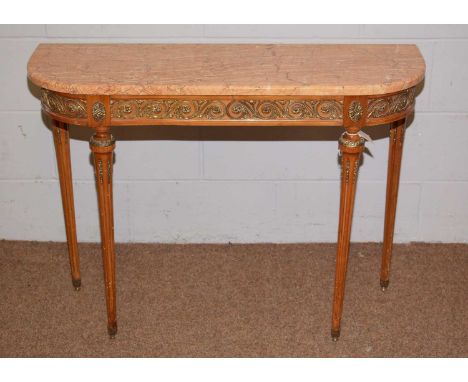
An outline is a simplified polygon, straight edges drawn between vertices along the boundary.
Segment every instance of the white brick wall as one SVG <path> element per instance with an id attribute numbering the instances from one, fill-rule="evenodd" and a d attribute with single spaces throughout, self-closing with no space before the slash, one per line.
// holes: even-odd
<path id="1" fill-rule="evenodd" d="M 0 239 L 65 241 L 65 237 L 52 138 L 41 117 L 37 89 L 29 86 L 26 77 L 26 62 L 39 42 L 170 42 L 345 43 L 417 43 L 425 57 L 427 69 L 424 89 L 417 99 L 416 117 L 407 130 L 395 238 L 396 242 L 423 241 L 468 242 L 468 102 L 465 94 L 468 87 L 468 26 L 307 25 L 226 25 L 90 25 L 36 25 L 16 26 L 0 25 L 0 218 Z M 115 169 L 116 241 L 182 242 L 299 242 L 336 240 L 339 189 L 336 139 L 341 131 L 333 128 L 224 128 L 147 127 L 114 130 L 118 139 Z M 352 239 L 358 241 L 381 241 L 382 237 L 388 140 L 385 126 L 367 130 L 377 140 L 367 146 L 372 156 L 366 154 L 360 174 Z M 75 200 L 79 241 L 99 241 L 99 232 L 96 196 L 88 146 L 89 130 L 73 126 L 71 131 Z M 127 140 L 133 136 L 142 140 Z"/>

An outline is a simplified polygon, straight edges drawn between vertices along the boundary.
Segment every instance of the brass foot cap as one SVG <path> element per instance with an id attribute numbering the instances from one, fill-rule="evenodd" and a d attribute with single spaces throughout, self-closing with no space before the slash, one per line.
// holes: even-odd
<path id="1" fill-rule="evenodd" d="M 117 324 L 115 323 L 113 324 L 108 326 L 108 332 L 110 339 L 114 339 L 117 333 Z"/>
<path id="2" fill-rule="evenodd" d="M 76 291 L 80 291 L 81 287 L 81 279 L 72 279 L 72 283 L 75 290 Z"/>
<path id="3" fill-rule="evenodd" d="M 380 284 L 382 292 L 385 292 L 388 288 L 389 284 L 389 280 L 380 280 Z"/>
<path id="4" fill-rule="evenodd" d="M 332 340 L 333 342 L 337 342 L 339 338 L 340 334 L 340 330 L 336 330 L 332 329 L 331 332 Z"/>

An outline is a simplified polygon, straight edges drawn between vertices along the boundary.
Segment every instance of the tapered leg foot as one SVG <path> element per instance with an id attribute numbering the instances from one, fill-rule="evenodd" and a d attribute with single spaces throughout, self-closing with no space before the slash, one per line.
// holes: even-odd
<path id="1" fill-rule="evenodd" d="M 339 329 L 337 330 L 332 329 L 331 332 L 332 341 L 335 342 L 337 342 L 340 336 L 340 331 Z"/>
<path id="2" fill-rule="evenodd" d="M 340 149 L 342 157 L 342 165 L 341 188 L 339 221 L 336 263 L 335 280 L 332 313 L 332 338 L 335 342 L 340 334 L 340 327 L 343 308 L 344 294 L 350 243 L 351 226 L 356 188 L 359 164 L 361 154 L 364 148 L 364 139 L 360 138 L 357 134 L 349 136 L 345 132 L 340 139 Z"/>
<path id="3" fill-rule="evenodd" d="M 117 333 L 117 322 L 108 325 L 108 332 L 110 339 L 114 339 Z"/>
<path id="4" fill-rule="evenodd" d="M 71 164 L 69 137 L 68 125 L 58 121 L 52 121 L 53 134 L 55 147 L 62 200 L 67 240 L 70 267 L 73 285 L 75 290 L 79 290 L 80 284 L 80 268 L 77 241 L 75 216 Z"/>
<path id="5" fill-rule="evenodd" d="M 380 277 L 381 291 L 385 291 L 388 287 L 393 244 L 395 222 L 399 183 L 401 163 L 405 128 L 405 119 L 392 123 L 390 130 L 389 152 L 387 176 L 387 180 L 386 203 L 385 212 L 384 235 L 382 251 L 382 257 Z"/>
<path id="6" fill-rule="evenodd" d="M 80 291 L 81 287 L 81 279 L 72 279 L 72 283 L 75 290 L 76 291 Z"/>
<path id="7" fill-rule="evenodd" d="M 107 310 L 108 333 L 111 338 L 117 333 L 116 304 L 115 261 L 114 240 L 114 235 L 112 181 L 112 177 L 113 153 L 115 146 L 114 140 L 108 132 L 101 132 L 99 136 L 97 132 L 90 140 L 90 147 L 93 153 L 94 158 L 97 192 L 98 190 L 98 199 L 101 234 L 101 247 L 103 260 L 104 280 Z"/>
<path id="8" fill-rule="evenodd" d="M 389 284 L 389 280 L 380 280 L 380 284 L 382 292 L 385 292 L 388 288 Z"/>

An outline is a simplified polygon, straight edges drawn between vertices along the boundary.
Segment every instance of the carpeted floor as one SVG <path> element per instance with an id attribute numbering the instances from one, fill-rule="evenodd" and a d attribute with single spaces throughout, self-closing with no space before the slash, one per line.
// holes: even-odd
<path id="1" fill-rule="evenodd" d="M 0 241 L 0 357 L 34 356 L 52 357 L 179 357 L 393 357 L 434 356 L 468 357 L 468 245 L 415 244 L 395 246 L 389 291 L 382 293 L 379 287 L 380 244 L 352 244 L 340 341 L 333 343 L 330 338 L 331 302 L 335 255 L 335 244 L 253 245 L 183 245 L 117 244 L 117 287 L 119 332 L 113 341 L 107 337 L 100 247 L 96 244 L 80 244 L 83 289 L 79 293 L 73 290 L 69 276 L 67 252 L 65 243 L 48 243 Z"/>

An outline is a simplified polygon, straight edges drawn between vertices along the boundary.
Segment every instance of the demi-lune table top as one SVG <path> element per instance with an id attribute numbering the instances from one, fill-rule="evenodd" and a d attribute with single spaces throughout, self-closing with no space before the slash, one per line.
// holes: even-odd
<path id="1" fill-rule="evenodd" d="M 379 95 L 402 91 L 418 84 L 424 77 L 425 63 L 416 45 L 340 45 L 290 44 L 286 45 L 254 44 L 40 44 L 30 59 L 28 66 L 28 75 L 32 82 L 41 87 L 53 91 L 71 94 L 102 95 L 216 95 L 234 96 L 241 95 L 336 96 Z"/>

